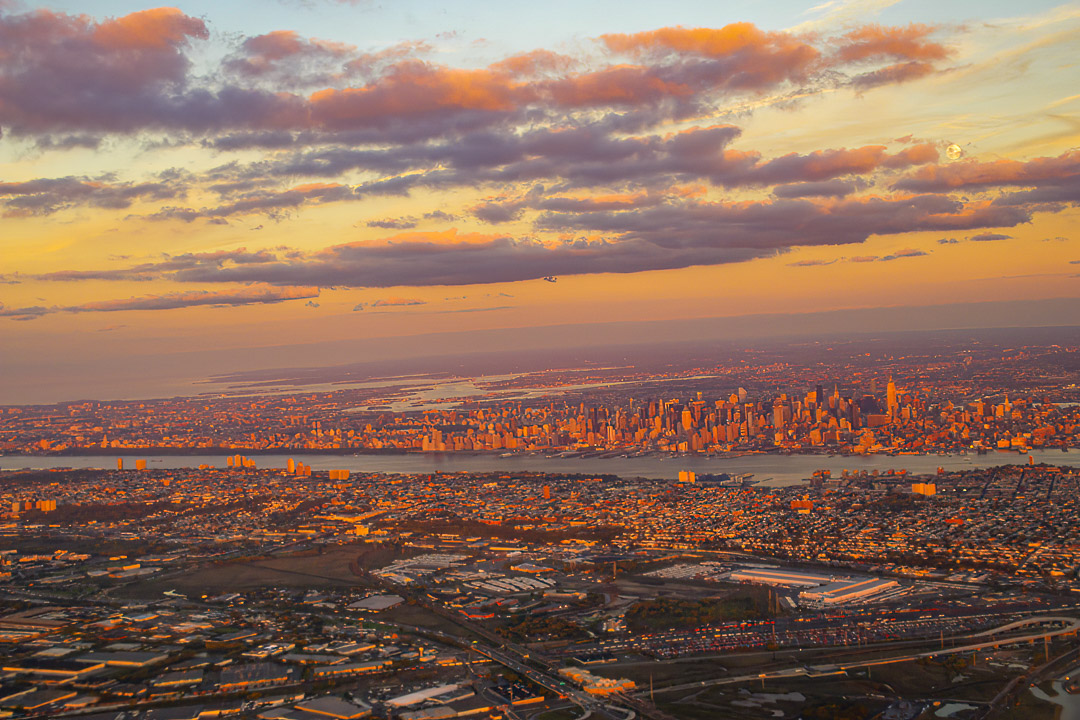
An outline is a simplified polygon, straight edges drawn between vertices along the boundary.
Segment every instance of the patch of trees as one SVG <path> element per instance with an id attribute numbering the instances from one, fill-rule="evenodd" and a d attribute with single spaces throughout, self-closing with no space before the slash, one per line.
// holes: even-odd
<path id="1" fill-rule="evenodd" d="M 482 537 L 509 540 L 519 540 L 538 543 L 556 543 L 568 539 L 596 540 L 603 542 L 609 542 L 620 535 L 625 529 L 615 526 L 571 528 L 563 530 L 545 530 L 537 528 L 524 529 L 514 525 L 506 524 L 493 525 L 475 520 L 458 519 L 457 520 L 413 520 L 379 525 L 391 527 L 400 532 L 411 532 L 423 535 L 454 535 L 466 537 Z"/>
<path id="2" fill-rule="evenodd" d="M 88 521 L 109 522 L 132 519 L 142 519 L 167 510 L 174 512 L 183 507 L 169 502 L 141 503 L 137 502 L 121 502 L 123 503 L 63 505 L 58 506 L 56 510 L 48 512 L 32 511 L 25 513 L 24 519 L 29 522 L 47 522 L 51 524 L 82 524 Z"/>
<path id="3" fill-rule="evenodd" d="M 871 716 L 871 711 L 865 706 L 860 703 L 851 704 L 847 703 L 842 704 L 829 702 L 819 702 L 804 707 L 801 711 L 801 717 L 805 720 L 863 720 Z"/>
<path id="4" fill-rule="evenodd" d="M 47 486 L 53 483 L 59 483 L 86 482 L 99 479 L 102 474 L 100 470 L 82 469 L 74 469 L 61 471 L 43 470 L 9 471 L 0 475 L 0 488 L 6 489 L 25 486 Z"/>
<path id="5" fill-rule="evenodd" d="M 587 636 L 583 628 L 562 618 L 551 616 L 544 617 L 526 616 L 516 623 L 498 628 L 496 632 L 500 635 L 514 641 L 527 642 L 556 639 L 574 639 Z"/>
<path id="6" fill-rule="evenodd" d="M 763 619 L 769 616 L 753 598 L 745 596 L 734 596 L 729 598 L 696 600 L 667 597 L 662 597 L 655 600 L 642 602 L 635 605 L 626 612 L 625 618 L 629 630 L 640 632 L 697 627 L 722 622 Z"/>

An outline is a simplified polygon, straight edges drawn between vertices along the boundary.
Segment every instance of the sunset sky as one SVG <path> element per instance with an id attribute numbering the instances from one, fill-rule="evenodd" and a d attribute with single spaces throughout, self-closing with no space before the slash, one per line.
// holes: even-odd
<path id="1" fill-rule="evenodd" d="M 285 0 L 186 2 L 169 8 L 124 1 L 32 3 L 0 0 L 0 403 L 125 396 L 124 377 L 193 379 L 205 372 L 361 359 L 365 343 L 454 332 L 478 350 L 500 346 L 494 330 L 871 308 L 966 305 L 970 325 L 991 325 L 978 303 L 1059 310 L 1033 313 L 1031 325 L 1076 324 L 1075 303 L 1040 305 L 1036 301 L 1080 298 L 1080 51 L 1080 4 L 863 0 L 812 2 L 465 2 Z M 351 343 L 348 356 L 322 354 L 325 343 Z"/>

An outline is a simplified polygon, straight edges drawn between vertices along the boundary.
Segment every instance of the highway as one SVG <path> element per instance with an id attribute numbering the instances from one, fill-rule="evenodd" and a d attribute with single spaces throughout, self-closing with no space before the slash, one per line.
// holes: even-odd
<path id="1" fill-rule="evenodd" d="M 653 720 L 675 720 L 670 715 L 660 712 L 647 699 L 624 695 L 603 698 L 591 695 L 575 687 L 567 680 L 558 674 L 555 665 L 547 658 L 500 636 L 433 602 L 424 593 L 405 593 L 427 609 L 477 636 L 486 639 L 489 644 L 440 631 L 391 623 L 400 628 L 419 634 L 427 634 L 472 650 L 500 664 L 541 687 L 569 700 L 582 709 L 587 717 L 597 716 L 614 720 L 631 720 L 639 716 Z M 402 590 L 375 576 L 370 576 L 379 585 L 397 592 Z"/>
<path id="2" fill-rule="evenodd" d="M 654 689 L 653 694 L 677 692 L 724 684 L 748 684 L 765 680 L 801 677 L 822 677 L 844 674 L 850 670 L 880 665 L 911 661 L 944 655 L 966 653 L 1007 644 L 1023 643 L 1080 631 L 1080 619 L 1067 616 L 1040 616 L 1012 622 L 990 630 L 965 636 L 966 638 L 991 637 L 1032 625 L 1054 624 L 1055 626 L 1040 632 L 1017 636 L 997 637 L 985 641 L 937 650 L 855 661 L 847 663 L 799 666 L 761 673 L 727 677 Z"/>

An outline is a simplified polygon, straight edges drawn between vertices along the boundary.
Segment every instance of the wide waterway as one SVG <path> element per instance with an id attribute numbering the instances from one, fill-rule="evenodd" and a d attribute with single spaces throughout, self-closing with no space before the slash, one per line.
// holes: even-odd
<path id="1" fill-rule="evenodd" d="M 506 457 L 491 454 L 431 453 L 360 455 L 251 455 L 258 468 L 284 468 L 290 456 L 316 470 L 345 469 L 355 472 L 409 473 L 456 472 L 508 472 L 529 471 L 594 475 L 612 474 L 624 477 L 675 479 L 681 469 L 704 473 L 753 474 L 753 479 L 764 485 L 775 486 L 794 485 L 811 477 L 815 471 L 827 469 L 837 478 L 843 472 L 905 470 L 910 474 L 934 473 L 939 466 L 952 471 L 1008 464 L 1027 464 L 1029 455 L 1037 462 L 1055 465 L 1080 464 L 1080 451 L 1041 450 L 1022 454 L 1014 452 L 992 452 L 982 455 L 896 455 L 846 456 L 756 454 L 732 457 L 681 456 L 677 457 L 655 456 L 603 458 L 565 458 L 536 455 L 513 455 Z M 116 456 L 0 456 L 0 469 L 115 468 Z M 202 464 L 225 467 L 225 456 L 183 455 L 179 456 L 123 455 L 125 468 L 135 468 L 135 459 L 147 459 L 149 469 L 193 468 Z"/>

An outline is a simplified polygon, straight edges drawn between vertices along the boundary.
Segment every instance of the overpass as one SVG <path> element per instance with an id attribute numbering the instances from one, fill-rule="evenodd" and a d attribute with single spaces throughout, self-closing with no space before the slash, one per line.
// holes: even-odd
<path id="1" fill-rule="evenodd" d="M 1054 625 L 1041 631 L 1017 636 L 997 637 L 979 642 L 937 650 L 860 660 L 844 663 L 800 666 L 755 674 L 727 677 L 654 689 L 653 694 L 676 692 L 726 684 L 747 684 L 766 680 L 803 677 L 811 678 L 845 674 L 850 670 L 880 665 L 911 661 L 944 655 L 968 653 L 1005 644 L 1029 642 L 1080 631 L 1080 619 L 1067 616 L 1038 616 L 1012 622 L 983 632 L 960 636 L 967 639 L 995 636 L 1033 625 Z"/>

